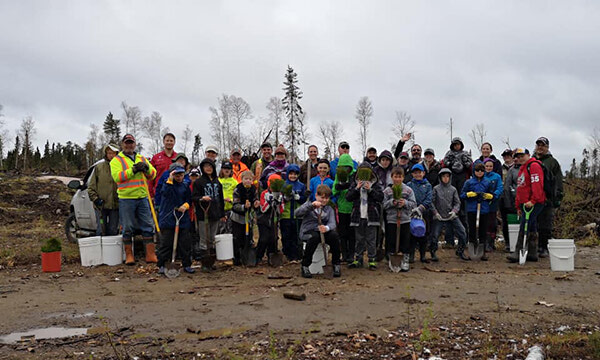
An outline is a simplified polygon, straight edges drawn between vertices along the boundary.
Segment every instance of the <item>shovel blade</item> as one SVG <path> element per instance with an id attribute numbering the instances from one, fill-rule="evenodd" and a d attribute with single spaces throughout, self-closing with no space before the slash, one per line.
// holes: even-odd
<path id="1" fill-rule="evenodd" d="M 401 271 L 401 264 L 403 259 L 403 255 L 395 254 L 390 254 L 389 257 L 389 267 L 392 272 L 397 273 Z"/>
<path id="2" fill-rule="evenodd" d="M 254 267 L 256 264 L 256 251 L 251 245 L 247 245 L 242 251 L 242 259 L 241 259 L 244 265 L 248 267 Z"/>
<path id="3" fill-rule="evenodd" d="M 269 255 L 269 264 L 273 267 L 279 267 L 283 265 L 283 255 L 281 252 L 277 252 Z"/>
<path id="4" fill-rule="evenodd" d="M 476 247 L 474 243 L 469 243 L 468 246 L 469 258 L 472 260 L 479 260 L 483 257 L 484 251 L 484 245 L 482 244 L 477 244 L 477 246 Z"/>
<path id="5" fill-rule="evenodd" d="M 179 264 L 171 262 L 172 263 L 167 264 L 166 267 L 165 272 L 165 276 L 168 278 L 175 278 L 179 276 L 180 274 L 180 269 Z"/>
<path id="6" fill-rule="evenodd" d="M 525 249 L 521 249 L 519 252 L 519 263 L 520 265 L 524 265 L 526 262 L 528 252 L 529 251 Z"/>

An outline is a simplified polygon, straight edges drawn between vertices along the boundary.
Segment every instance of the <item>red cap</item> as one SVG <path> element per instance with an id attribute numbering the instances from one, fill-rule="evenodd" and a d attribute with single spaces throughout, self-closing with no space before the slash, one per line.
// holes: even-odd
<path id="1" fill-rule="evenodd" d="M 136 141 L 133 135 L 131 134 L 127 134 L 123 137 L 122 142 L 136 142 Z"/>

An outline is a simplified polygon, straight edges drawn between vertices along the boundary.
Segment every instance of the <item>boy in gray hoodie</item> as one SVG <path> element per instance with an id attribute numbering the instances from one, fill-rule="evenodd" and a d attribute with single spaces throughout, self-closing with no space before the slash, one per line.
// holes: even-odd
<path id="1" fill-rule="evenodd" d="M 434 187 L 432 197 L 432 207 L 434 222 L 431 234 L 429 247 L 431 255 L 433 261 L 438 261 L 436 254 L 438 247 L 438 239 L 442 229 L 445 227 L 447 232 L 450 230 L 459 237 L 459 243 L 455 254 L 463 260 L 470 260 L 464 255 L 464 251 L 466 244 L 466 234 L 465 229 L 458 217 L 461 204 L 457 189 L 451 185 L 451 181 L 452 171 L 447 168 L 442 168 L 438 175 L 440 183 Z"/>

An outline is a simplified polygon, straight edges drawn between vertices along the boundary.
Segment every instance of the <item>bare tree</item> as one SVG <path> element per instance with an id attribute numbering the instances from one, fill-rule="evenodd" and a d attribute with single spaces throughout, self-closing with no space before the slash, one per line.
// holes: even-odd
<path id="1" fill-rule="evenodd" d="M 247 148 L 243 150 L 245 150 L 246 155 L 251 155 L 259 150 L 260 146 L 270 130 L 272 129 L 270 126 L 270 120 L 266 118 L 260 117 L 254 123 L 250 132 L 250 135 L 246 144 Z M 273 136 L 272 132 L 270 136 Z"/>
<path id="2" fill-rule="evenodd" d="M 453 137 L 453 131 L 454 123 L 453 118 L 450 118 L 448 124 L 447 133 L 449 133 L 450 137 L 450 141 L 452 141 Z"/>
<path id="3" fill-rule="evenodd" d="M 501 140 L 503 144 L 507 146 L 508 149 L 512 149 L 511 145 L 510 144 L 510 138 L 507 134 L 507 136 L 502 138 Z"/>
<path id="4" fill-rule="evenodd" d="M 0 169 L 3 168 L 3 164 L 4 150 L 6 146 L 7 142 L 8 135 L 8 131 L 4 128 L 4 123 L 5 125 L 4 119 L 1 119 L 5 116 L 2 113 L 3 106 L 4 105 L 0 104 Z"/>
<path id="5" fill-rule="evenodd" d="M 88 134 L 88 138 L 85 147 L 86 159 L 87 167 L 90 167 L 96 160 L 99 156 L 99 147 L 102 147 L 99 144 L 99 133 L 100 131 L 98 126 L 94 124 L 90 124 L 90 131 Z"/>
<path id="6" fill-rule="evenodd" d="M 122 100 L 121 107 L 124 113 L 122 120 L 125 126 L 125 132 L 131 134 L 136 138 L 138 150 L 141 150 L 143 147 L 141 143 L 138 138 L 141 134 L 143 118 L 142 120 L 142 112 L 139 107 L 135 106 L 128 106 L 126 102 Z"/>
<path id="7" fill-rule="evenodd" d="M 28 161 L 33 153 L 32 146 L 32 142 L 36 132 L 34 120 L 31 116 L 23 118 L 20 129 L 18 133 L 22 143 L 23 168 L 26 169 L 28 168 Z"/>
<path id="8" fill-rule="evenodd" d="M 591 144 L 590 145 L 591 148 L 594 149 L 600 149 L 600 129 L 599 127 L 595 127 L 592 133 L 589 138 Z"/>
<path id="9" fill-rule="evenodd" d="M 241 128 L 245 121 L 253 117 L 251 107 L 243 98 L 234 96 L 233 95 L 229 97 L 229 104 L 230 118 L 232 122 L 234 132 L 229 136 L 233 135 L 232 142 L 234 146 L 241 148 L 243 147 L 244 140 L 241 132 Z"/>
<path id="10" fill-rule="evenodd" d="M 187 154 L 188 145 L 192 140 L 193 136 L 193 132 L 189 124 L 186 124 L 182 137 L 181 136 L 182 142 L 182 153 Z"/>
<path id="11" fill-rule="evenodd" d="M 407 134 L 414 134 L 416 130 L 414 130 L 416 123 L 408 113 L 403 111 L 396 111 L 395 115 L 396 115 L 394 122 L 392 126 L 392 130 L 394 137 L 391 142 L 392 152 L 394 151 L 398 143 L 398 139 L 403 137 Z M 414 143 L 414 135 L 409 142 L 408 146 L 412 146 Z"/>
<path id="12" fill-rule="evenodd" d="M 269 112 L 268 125 L 273 130 L 273 134 L 275 137 L 275 144 L 280 144 L 280 135 L 282 131 L 284 116 L 284 111 L 282 102 L 280 98 L 276 97 L 271 97 L 267 103 L 266 107 Z"/>
<path id="13" fill-rule="evenodd" d="M 299 124 L 299 139 L 298 137 L 299 142 L 303 147 L 303 154 L 307 154 L 307 146 L 309 145 L 308 140 L 310 139 L 311 135 L 308 128 L 307 121 L 307 114 L 308 113 L 304 112 L 300 115 Z"/>
<path id="14" fill-rule="evenodd" d="M 338 140 L 342 137 L 343 133 L 343 129 L 338 121 L 334 121 L 330 122 L 326 122 L 321 124 L 319 128 L 319 138 L 322 140 L 324 152 L 323 157 L 330 160 L 336 157 L 336 153 L 335 152 L 337 148 Z"/>
<path id="15" fill-rule="evenodd" d="M 472 140 L 478 150 L 481 149 L 482 144 L 485 142 L 485 139 L 487 135 L 487 132 L 483 123 L 478 123 L 480 124 L 476 124 L 469 134 L 470 139 Z"/>
<path id="16" fill-rule="evenodd" d="M 373 114 L 373 107 L 371 102 L 367 96 L 364 96 L 360 98 L 356 108 L 356 112 L 355 117 L 358 120 L 360 132 L 360 136 L 359 138 L 361 146 L 361 152 L 363 156 L 366 154 L 367 142 L 367 138 L 368 126 L 370 125 Z"/>
<path id="17" fill-rule="evenodd" d="M 162 115 L 158 111 L 153 111 L 150 116 L 143 119 L 143 125 L 142 130 L 143 134 L 146 138 L 150 140 L 150 151 L 154 154 L 160 152 L 162 145 L 162 138 L 165 134 L 169 132 L 169 127 L 163 127 Z"/>

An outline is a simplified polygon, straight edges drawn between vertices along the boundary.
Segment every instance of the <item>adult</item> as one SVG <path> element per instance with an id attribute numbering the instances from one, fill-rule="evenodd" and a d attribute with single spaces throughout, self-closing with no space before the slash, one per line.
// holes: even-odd
<path id="1" fill-rule="evenodd" d="M 516 239 L 510 239 L 508 227 L 508 214 L 515 214 L 516 212 L 515 204 L 516 196 L 518 174 L 520 169 L 520 164 L 516 161 L 514 161 L 514 152 L 507 148 L 502 155 L 505 161 L 502 168 L 506 168 L 503 184 L 504 191 L 500 206 L 503 225 L 502 231 L 504 237 L 506 252 L 510 251 L 510 245 L 512 241 L 516 241 Z M 508 160 L 509 153 L 512 161 Z"/>
<path id="2" fill-rule="evenodd" d="M 497 228 L 497 215 L 500 199 L 503 193 L 503 184 L 501 175 L 500 175 L 494 171 L 494 161 L 490 158 L 486 158 L 483 162 L 485 169 L 485 177 L 491 184 L 490 191 L 493 195 L 493 197 L 489 202 L 489 211 L 487 215 L 487 234 L 485 248 L 486 246 L 486 252 L 491 252 L 495 250 L 495 244 Z"/>
<path id="3" fill-rule="evenodd" d="M 552 155 L 549 150 L 549 140 L 545 137 L 541 137 L 536 140 L 535 156 L 547 169 L 550 174 L 552 174 L 552 179 L 544 179 L 552 182 L 553 188 L 549 198 L 547 200 L 544 208 L 538 217 L 539 231 L 539 255 L 543 258 L 548 257 L 548 241 L 552 236 L 552 227 L 555 209 L 559 208 L 561 202 L 563 197 L 563 176 L 560 164 Z"/>
<path id="4" fill-rule="evenodd" d="M 270 163 L 274 159 L 272 153 L 273 149 L 271 144 L 268 142 L 266 142 L 261 145 L 260 149 L 261 153 L 261 157 L 258 160 L 254 161 L 249 170 L 254 174 L 254 183 L 257 188 L 259 187 L 259 181 L 261 177 L 264 168 L 266 168 Z"/>
<path id="5" fill-rule="evenodd" d="M 154 202 L 157 212 L 159 212 L 162 200 L 162 189 L 164 185 L 171 175 L 171 173 L 175 168 L 177 166 L 183 167 L 187 171 L 189 167 L 189 163 L 188 159 L 184 153 L 178 153 L 173 160 L 167 171 L 163 172 L 162 176 L 156 182 Z M 189 186 L 191 182 L 189 175 L 186 172 L 184 175 L 183 182 Z"/>
<path id="6" fill-rule="evenodd" d="M 363 160 L 364 161 L 370 164 L 373 169 L 378 165 L 378 161 L 377 150 L 375 147 L 368 147 L 365 156 Z"/>
<path id="7" fill-rule="evenodd" d="M 515 251 L 506 257 L 511 262 L 519 262 L 519 253 L 524 244 L 524 229 L 526 218 L 524 211 L 531 211 L 529 217 L 527 234 L 527 261 L 538 261 L 538 244 L 537 221 L 538 216 L 543 210 L 546 199 L 543 187 L 544 179 L 544 173 L 540 161 L 530 156 L 529 149 L 518 148 L 515 152 L 518 161 L 521 165 L 518 175 L 518 181 L 515 205 L 520 219 L 520 228 L 517 240 Z"/>
<path id="8" fill-rule="evenodd" d="M 126 264 L 131 265 L 135 263 L 132 244 L 134 229 L 141 229 L 145 251 L 145 259 L 147 263 L 156 263 L 157 259 L 153 240 L 154 230 L 154 224 L 149 196 L 147 181 L 155 179 L 157 172 L 153 166 L 145 157 L 135 152 L 136 144 L 134 136 L 127 133 L 122 140 L 122 151 L 110 161 L 112 179 L 116 182 L 119 201 L 119 207 L 120 219 L 123 230 L 122 236 L 126 254 Z"/>
<path id="9" fill-rule="evenodd" d="M 393 167 L 393 157 L 392 153 L 388 150 L 384 150 L 379 156 L 376 166 L 374 167 L 374 171 L 378 177 L 378 180 L 383 189 L 384 189 L 393 183 L 392 181 L 391 174 Z"/>
<path id="10" fill-rule="evenodd" d="M 218 156 L 219 152 L 217 147 L 213 145 L 210 145 L 206 147 L 205 152 L 205 158 L 212 160 L 216 165 L 217 169 L 217 174 L 220 170 L 220 165 L 221 165 L 218 160 Z M 199 168 L 200 172 L 201 174 L 201 168 L 200 170 Z"/>
<path id="11" fill-rule="evenodd" d="M 242 155 L 242 151 L 238 148 L 236 148 L 231 151 L 231 156 L 230 160 L 232 167 L 233 172 L 232 176 L 238 183 L 241 183 L 241 174 L 245 171 L 249 170 L 247 166 L 241 161 Z"/>
<path id="12" fill-rule="evenodd" d="M 302 165 L 300 169 L 299 181 L 305 184 L 313 177 L 317 174 L 317 167 L 319 159 L 318 156 L 318 149 L 316 145 L 309 145 L 307 152 L 308 158 Z M 310 177 L 308 175 L 309 163 L 310 165 Z"/>
<path id="13" fill-rule="evenodd" d="M 329 165 L 330 165 L 330 175 L 331 179 L 335 179 L 336 171 L 338 164 L 339 160 L 339 156 L 350 153 L 350 146 L 348 142 L 344 141 L 343 141 L 339 143 L 338 148 L 338 157 L 331 161 Z M 358 164 L 355 160 L 351 160 L 353 161 L 354 170 L 356 170 L 358 166 Z"/>
<path id="14" fill-rule="evenodd" d="M 163 150 L 155 155 L 151 158 L 150 162 L 156 170 L 157 174 L 155 178 L 147 183 L 150 190 L 150 194 L 153 199 L 156 193 L 156 188 L 158 181 L 166 170 L 167 170 L 172 163 L 174 158 L 177 154 L 174 149 L 176 141 L 175 135 L 171 133 L 168 133 L 163 136 Z"/>
<path id="15" fill-rule="evenodd" d="M 260 182 L 260 186 L 264 189 L 266 189 L 268 185 L 268 180 L 271 175 L 275 174 L 279 175 L 282 179 L 287 180 L 287 169 L 289 165 L 286 159 L 287 155 L 287 151 L 283 145 L 279 145 L 275 151 L 275 157 L 273 161 L 271 161 L 269 165 L 265 167 L 261 175 Z"/>
<path id="16" fill-rule="evenodd" d="M 113 144 L 108 144 L 103 148 L 104 158 L 95 165 L 88 187 L 88 194 L 99 214 L 99 219 L 98 224 L 97 235 L 105 235 L 110 236 L 118 234 L 119 220 L 117 185 L 113 179 L 111 174 L 110 161 L 119 153 L 119 148 Z"/>
<path id="17" fill-rule="evenodd" d="M 499 175 L 502 176 L 502 165 L 500 161 L 492 154 L 493 149 L 491 143 L 487 142 L 484 142 L 481 146 L 480 150 L 481 152 L 481 156 L 476 160 L 475 160 L 474 164 L 479 162 L 483 163 L 486 159 L 491 159 L 493 162 L 493 171 Z"/>
<path id="18" fill-rule="evenodd" d="M 441 169 L 441 163 L 435 159 L 435 151 L 431 148 L 427 148 L 424 152 L 424 156 L 425 158 L 423 162 L 424 167 L 426 171 L 426 175 L 425 177 L 430 183 L 434 187 L 439 183 L 439 179 L 438 174 Z"/>
<path id="19" fill-rule="evenodd" d="M 409 169 L 412 169 L 413 165 L 420 164 L 423 162 L 422 155 L 422 147 L 418 144 L 413 144 L 410 149 L 410 152 Z M 400 139 L 396 147 L 394 155 L 397 159 L 403 151 L 405 144 L 411 139 L 412 135 L 411 133 L 407 133 Z"/>

